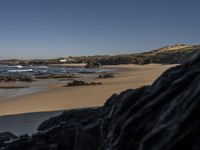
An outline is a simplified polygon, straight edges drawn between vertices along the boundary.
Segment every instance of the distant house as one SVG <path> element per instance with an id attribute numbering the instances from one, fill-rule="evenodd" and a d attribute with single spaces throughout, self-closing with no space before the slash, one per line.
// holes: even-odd
<path id="1" fill-rule="evenodd" d="M 68 60 L 65 59 L 61 59 L 60 62 L 64 63 Z"/>

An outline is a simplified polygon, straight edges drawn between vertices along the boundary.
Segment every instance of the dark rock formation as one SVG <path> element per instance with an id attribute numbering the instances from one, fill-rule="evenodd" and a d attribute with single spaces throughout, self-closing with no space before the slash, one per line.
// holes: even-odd
<path id="1" fill-rule="evenodd" d="M 94 85 L 102 85 L 102 83 L 100 82 L 88 82 L 76 80 L 73 80 L 73 81 L 69 83 L 65 86 L 63 87 L 68 87 L 77 86 L 81 86 Z"/>
<path id="2" fill-rule="evenodd" d="M 114 78 L 114 77 L 113 73 L 101 73 L 103 74 L 99 74 L 98 79 L 112 78 Z"/>
<path id="3" fill-rule="evenodd" d="M 8 82 L 15 81 L 30 82 L 35 81 L 34 77 L 30 76 L 15 75 L 1 75 L 0 77 L 0 81 Z"/>
<path id="4" fill-rule="evenodd" d="M 6 142 L 16 139 L 18 139 L 16 138 L 18 137 L 13 134 L 9 132 L 2 132 L 4 133 L 0 133 L 0 145 L 1 145 Z"/>
<path id="5" fill-rule="evenodd" d="M 39 132 L 30 137 L 27 137 L 8 144 L 3 145 L 5 150 L 89 150 L 184 150 L 182 149 L 196 150 L 200 149 L 200 76 L 200 55 L 199 57 L 188 63 L 168 70 L 161 75 L 152 85 L 133 90 L 127 90 L 118 95 L 116 94 L 109 98 L 106 103 L 102 107 L 71 110 L 65 112 L 61 115 L 50 119 L 41 124 L 38 128 Z"/>

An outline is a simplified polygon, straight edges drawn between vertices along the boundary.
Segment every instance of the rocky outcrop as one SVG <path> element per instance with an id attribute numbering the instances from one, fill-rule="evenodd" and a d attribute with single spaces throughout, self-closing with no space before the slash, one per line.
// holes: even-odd
<path id="1" fill-rule="evenodd" d="M 13 134 L 9 132 L 2 132 L 4 133 L 0 133 L 0 145 L 4 144 L 6 142 L 17 139 L 17 138 L 18 137 Z"/>
<path id="2" fill-rule="evenodd" d="M 199 56 L 191 62 L 168 70 L 161 75 L 151 86 L 147 86 L 132 90 L 133 89 L 127 90 L 118 95 L 115 94 L 107 100 L 103 107 L 70 110 L 65 112 L 61 115 L 50 119 L 41 124 L 38 129 L 38 133 L 11 143 L 3 145 L 5 150 L 89 150 L 180 150 L 186 149 L 195 150 L 200 149 L 200 94 L 200 56 Z"/>
<path id="3" fill-rule="evenodd" d="M 102 85 L 102 83 L 100 82 L 88 82 L 76 80 L 73 80 L 73 81 L 69 83 L 65 86 L 63 87 L 69 87 L 78 86 L 82 86 L 95 85 Z"/>
<path id="4" fill-rule="evenodd" d="M 98 74 L 100 75 L 96 78 L 101 79 L 110 78 L 114 78 L 114 77 L 113 73 L 101 73 L 103 74 Z"/>
<path id="5" fill-rule="evenodd" d="M 1 75 L 0 77 L 0 81 L 8 82 L 15 81 L 30 82 L 35 81 L 34 77 L 30 76 L 26 76 L 16 75 Z"/>

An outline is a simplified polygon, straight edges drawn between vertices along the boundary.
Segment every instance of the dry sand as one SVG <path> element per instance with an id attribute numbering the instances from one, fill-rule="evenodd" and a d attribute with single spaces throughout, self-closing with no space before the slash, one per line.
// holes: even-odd
<path id="1" fill-rule="evenodd" d="M 14 129 L 13 133 L 19 134 L 23 133 L 19 127 L 27 126 L 24 116 L 31 115 L 27 118 L 33 118 L 29 121 L 29 127 L 26 131 L 30 133 L 35 130 L 39 123 L 43 120 L 51 116 L 57 115 L 58 112 L 50 113 L 45 113 L 44 117 L 38 117 L 38 113 L 24 114 L 21 113 L 39 112 L 52 111 L 63 110 L 73 108 L 96 106 L 103 105 L 106 100 L 114 93 L 119 93 L 127 89 L 131 89 L 140 87 L 146 85 L 150 84 L 167 69 L 175 65 L 162 65 L 158 64 L 140 65 L 130 65 L 106 66 L 104 67 L 109 68 L 120 68 L 120 71 L 115 74 L 115 78 L 105 79 L 94 79 L 94 81 L 103 83 L 103 85 L 90 86 L 70 87 L 61 87 L 61 85 L 57 85 L 47 91 L 22 96 L 5 100 L 0 101 L 0 116 L 6 115 L 17 114 L 21 114 L 20 118 L 15 115 L 13 116 L 7 116 L 7 120 L 5 120 L 5 117 L 0 117 L 0 132 L 7 130 Z M 19 124 L 17 129 L 12 123 L 12 119 Z M 6 122 L 9 122 L 10 126 L 6 128 Z"/>

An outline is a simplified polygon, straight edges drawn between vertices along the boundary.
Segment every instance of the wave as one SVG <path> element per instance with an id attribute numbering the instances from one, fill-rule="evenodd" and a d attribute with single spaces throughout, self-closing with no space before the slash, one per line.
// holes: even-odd
<path id="1" fill-rule="evenodd" d="M 37 68 L 45 69 L 49 68 L 48 67 L 44 65 L 42 66 L 37 66 Z"/>
<path id="2" fill-rule="evenodd" d="M 18 69 L 16 70 L 8 70 L 8 72 L 33 72 L 33 69 Z"/>
<path id="3" fill-rule="evenodd" d="M 19 65 L 15 66 L 14 67 L 21 69 L 19 68 L 23 68 L 23 66 Z"/>

